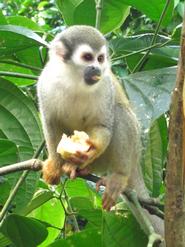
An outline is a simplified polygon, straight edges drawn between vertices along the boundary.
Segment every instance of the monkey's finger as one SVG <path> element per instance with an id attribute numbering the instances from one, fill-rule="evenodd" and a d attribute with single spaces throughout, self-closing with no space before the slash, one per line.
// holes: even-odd
<path id="1" fill-rule="evenodd" d="M 75 179 L 77 177 L 77 173 L 76 169 L 73 169 L 70 173 L 70 179 Z"/>
<path id="2" fill-rule="evenodd" d="M 84 161 L 84 160 L 81 159 L 77 157 L 73 156 L 71 157 L 66 161 L 68 161 L 74 164 L 79 165 L 85 162 Z"/>
<path id="3" fill-rule="evenodd" d="M 71 173 L 72 170 L 76 170 L 77 166 L 73 164 L 69 163 L 64 163 L 66 164 L 63 164 L 61 168 L 62 172 L 67 174 Z"/>
<path id="4" fill-rule="evenodd" d="M 86 143 L 90 146 L 88 151 L 89 151 L 96 148 L 93 142 L 89 139 L 85 141 L 87 142 Z"/>
<path id="5" fill-rule="evenodd" d="M 100 186 L 105 186 L 106 184 L 106 182 L 104 178 L 101 178 L 101 179 L 97 181 L 96 186 L 96 191 L 98 192 L 100 190 Z"/>
<path id="6" fill-rule="evenodd" d="M 75 156 L 76 157 L 82 160 L 86 161 L 88 159 L 88 155 L 79 151 L 76 151 Z"/>
<path id="7" fill-rule="evenodd" d="M 85 176 L 89 174 L 90 173 L 90 169 L 88 167 L 84 167 L 86 168 L 80 169 L 77 168 L 76 173 L 77 171 L 77 176 Z"/>
<path id="8" fill-rule="evenodd" d="M 115 202 L 111 196 L 110 196 L 105 192 L 103 195 L 102 201 L 103 201 L 102 205 L 103 209 L 108 210 L 106 211 L 110 211 L 111 207 L 115 204 Z"/>

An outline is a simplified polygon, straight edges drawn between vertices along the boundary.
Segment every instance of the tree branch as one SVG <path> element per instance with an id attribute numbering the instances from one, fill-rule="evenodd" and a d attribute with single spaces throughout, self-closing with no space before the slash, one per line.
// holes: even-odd
<path id="1" fill-rule="evenodd" d="M 183 110 L 183 103 L 185 103 L 185 98 L 183 98 L 183 90 L 185 94 L 185 82 L 184 84 L 185 76 L 185 11 L 184 16 L 181 37 L 181 45 L 179 61 L 177 74 L 176 81 L 176 85 L 172 97 L 172 101 L 170 111 L 169 134 L 168 160 L 167 165 L 166 185 L 165 218 L 165 231 L 166 243 L 168 247 L 173 247 L 174 245 L 180 247 L 184 247 L 185 231 L 184 225 L 185 219 L 185 114 Z"/>
<path id="2" fill-rule="evenodd" d="M 41 170 L 44 162 L 38 159 L 31 159 L 23 162 L 16 163 L 11 165 L 3 166 L 5 167 L 0 167 L 0 176 L 9 174 L 10 173 L 26 170 L 37 171 Z M 143 207 L 147 207 L 148 210 L 154 211 L 154 208 L 151 207 L 163 207 L 163 206 L 159 201 L 157 198 L 149 198 L 147 199 L 139 197 L 138 198 L 139 201 Z M 97 183 L 97 181 L 101 178 L 92 174 L 88 174 L 90 175 L 83 176 L 79 176 L 79 177 L 92 182 Z M 125 191 L 125 194 L 127 194 L 127 191 Z"/>

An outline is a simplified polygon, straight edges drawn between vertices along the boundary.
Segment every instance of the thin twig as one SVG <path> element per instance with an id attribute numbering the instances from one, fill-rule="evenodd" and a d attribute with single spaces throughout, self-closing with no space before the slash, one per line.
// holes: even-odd
<path id="1" fill-rule="evenodd" d="M 100 29 L 101 21 L 102 12 L 103 4 L 103 0 L 97 0 L 96 3 L 96 22 L 95 27 L 99 30 Z"/>
<path id="2" fill-rule="evenodd" d="M 159 30 L 162 22 L 165 16 L 169 5 L 171 1 L 172 0 L 167 0 L 163 10 L 160 17 L 159 21 L 155 30 L 155 32 L 151 42 L 151 46 L 155 44 Z M 150 53 L 151 49 L 149 49 L 146 53 L 139 61 L 133 70 L 132 73 L 136 73 L 135 72 L 140 70 L 144 64 Z"/>
<path id="3" fill-rule="evenodd" d="M 30 170 L 27 170 L 23 172 L 16 184 L 12 191 L 11 191 L 9 196 L 2 209 L 0 213 L 0 226 L 2 225 L 4 218 L 5 217 L 12 202 L 15 197 L 18 190 L 24 181 L 28 174 L 29 174 Z M 38 148 L 35 153 L 33 157 L 34 159 L 38 158 L 43 149 L 45 145 L 45 141 L 42 141 L 41 145 Z"/>
<path id="4" fill-rule="evenodd" d="M 63 193 L 64 191 L 64 196 L 68 206 L 69 216 L 73 221 L 74 226 L 75 230 L 75 232 L 80 232 L 80 231 L 77 220 L 75 216 L 71 205 L 66 191 L 64 187 Z"/>
<path id="5" fill-rule="evenodd" d="M 38 76 L 26 74 L 13 72 L 1 71 L 0 72 L 0 76 L 7 76 L 11 77 L 22 78 L 34 80 L 38 80 Z"/>

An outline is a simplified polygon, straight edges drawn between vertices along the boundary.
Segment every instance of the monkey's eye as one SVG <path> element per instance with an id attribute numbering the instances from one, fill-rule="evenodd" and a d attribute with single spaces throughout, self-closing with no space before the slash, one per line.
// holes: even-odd
<path id="1" fill-rule="evenodd" d="M 99 55 L 97 59 L 99 61 L 97 62 L 103 63 L 105 59 L 104 55 Z"/>
<path id="2" fill-rule="evenodd" d="M 86 53 L 82 55 L 82 58 L 86 61 L 93 61 L 93 55 L 90 53 Z"/>

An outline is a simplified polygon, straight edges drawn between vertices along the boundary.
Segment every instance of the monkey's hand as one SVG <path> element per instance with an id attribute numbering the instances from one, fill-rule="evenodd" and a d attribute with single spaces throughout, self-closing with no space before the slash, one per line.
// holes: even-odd
<path id="1" fill-rule="evenodd" d="M 62 172 L 63 174 L 67 174 L 71 179 L 75 179 L 78 176 L 84 176 L 89 174 L 90 172 L 90 171 L 89 167 L 84 167 L 86 168 L 81 169 L 76 165 L 73 163 L 66 162 L 63 166 L 62 164 Z"/>
<path id="2" fill-rule="evenodd" d="M 111 207 L 115 205 L 116 201 L 121 193 L 127 188 L 128 182 L 128 177 L 125 176 L 125 175 L 118 173 L 114 173 L 109 176 L 105 177 L 102 177 L 96 184 L 96 190 L 99 191 L 101 185 L 106 186 L 105 191 L 103 195 L 102 202 L 102 206 L 105 210 L 109 211 L 111 208 Z"/>
<path id="3" fill-rule="evenodd" d="M 89 164 L 94 156 L 96 152 L 95 151 L 95 147 L 94 145 L 89 138 L 89 137 L 85 132 L 81 131 L 74 131 L 74 135 L 67 137 L 67 135 L 63 134 L 62 138 L 57 148 L 57 152 L 61 154 L 62 158 L 67 161 L 66 166 L 65 164 L 64 170 L 69 170 L 76 165 L 80 166 L 80 168 L 83 168 Z M 65 167 L 69 167 L 67 168 L 65 169 Z M 74 166 L 71 165 L 74 164 Z"/>

